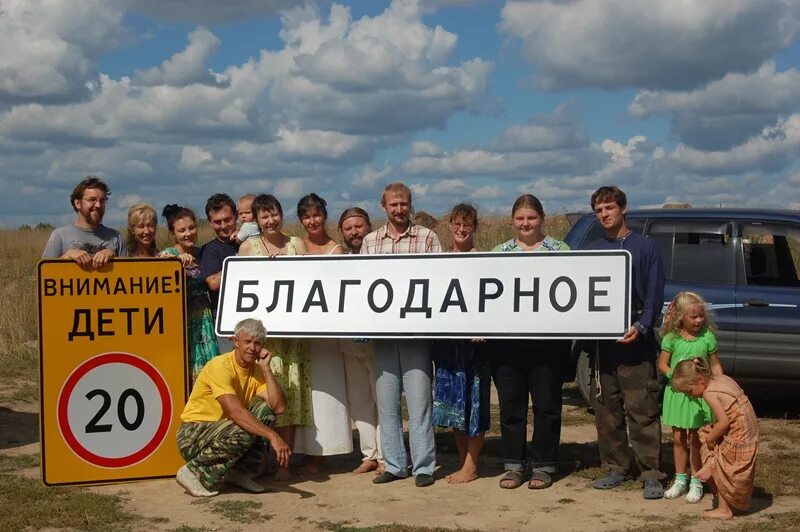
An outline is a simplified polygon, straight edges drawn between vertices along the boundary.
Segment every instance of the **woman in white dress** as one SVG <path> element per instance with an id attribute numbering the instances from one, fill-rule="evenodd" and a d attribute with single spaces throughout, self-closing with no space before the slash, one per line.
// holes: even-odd
<path id="1" fill-rule="evenodd" d="M 310 340 L 310 366 L 313 425 L 298 429 L 294 445 L 294 452 L 305 454 L 310 457 L 302 472 L 306 474 L 313 474 L 319 471 L 324 456 L 352 453 L 353 448 L 351 423 L 347 403 L 347 396 L 344 360 L 339 348 L 339 340 L 331 338 L 315 338 Z M 312 192 L 300 199 L 297 206 L 298 217 L 307 233 L 304 242 L 309 255 L 342 254 L 346 251 L 328 235 L 326 230 L 327 212 L 325 200 Z"/>

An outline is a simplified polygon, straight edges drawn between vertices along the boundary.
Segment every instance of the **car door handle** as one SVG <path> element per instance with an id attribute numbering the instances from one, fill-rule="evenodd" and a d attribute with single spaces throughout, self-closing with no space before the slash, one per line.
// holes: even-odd
<path id="1" fill-rule="evenodd" d="M 745 302 L 745 306 L 752 307 L 769 307 L 769 303 L 767 301 L 760 299 L 752 299 Z"/>

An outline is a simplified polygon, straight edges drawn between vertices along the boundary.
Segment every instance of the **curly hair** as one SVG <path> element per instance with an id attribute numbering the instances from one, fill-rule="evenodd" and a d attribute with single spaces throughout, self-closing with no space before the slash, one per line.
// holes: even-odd
<path id="1" fill-rule="evenodd" d="M 711 330 L 716 330 L 716 326 L 714 321 L 712 312 L 708 309 L 705 300 L 697 293 L 686 291 L 682 291 L 677 294 L 673 300 L 668 306 L 664 316 L 663 325 L 661 329 L 661 333 L 662 337 L 671 332 L 677 333 L 680 329 L 683 320 L 690 308 L 696 306 L 702 307 L 705 319 L 704 328 Z"/>

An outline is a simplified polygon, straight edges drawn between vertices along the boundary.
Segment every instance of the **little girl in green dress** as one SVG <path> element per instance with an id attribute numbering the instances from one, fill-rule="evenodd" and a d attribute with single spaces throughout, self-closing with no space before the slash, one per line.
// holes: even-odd
<path id="1" fill-rule="evenodd" d="M 667 308 L 662 329 L 661 351 L 658 362 L 658 369 L 669 380 L 676 365 L 683 360 L 701 358 L 708 362 L 714 376 L 723 374 L 717 351 L 717 341 L 711 330 L 715 326 L 706 312 L 706 303 L 700 295 L 692 292 L 679 292 Z M 676 475 L 673 483 L 663 496 L 668 499 L 674 499 L 686 494 L 685 500 L 689 503 L 697 503 L 703 498 L 703 484 L 695 475 L 701 467 L 700 448 L 698 429 L 714 420 L 708 404 L 701 398 L 690 397 L 667 386 L 664 393 L 661 422 L 672 427 L 673 435 L 673 449 Z M 691 479 L 687 478 L 687 468 L 691 473 Z"/>

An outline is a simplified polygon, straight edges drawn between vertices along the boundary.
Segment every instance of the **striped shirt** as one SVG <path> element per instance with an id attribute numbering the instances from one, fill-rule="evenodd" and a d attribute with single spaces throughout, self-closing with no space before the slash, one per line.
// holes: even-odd
<path id="1" fill-rule="evenodd" d="M 360 254 L 397 254 L 420 253 L 435 253 L 442 252 L 440 241 L 434 232 L 424 227 L 410 223 L 407 229 L 395 239 L 389 234 L 387 224 L 365 236 L 362 243 Z"/>

